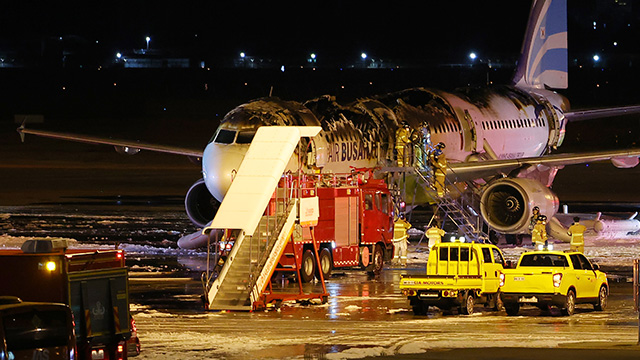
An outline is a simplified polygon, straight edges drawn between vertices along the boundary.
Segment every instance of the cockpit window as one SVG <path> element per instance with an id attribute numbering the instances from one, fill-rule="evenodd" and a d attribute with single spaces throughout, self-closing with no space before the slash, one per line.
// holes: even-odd
<path id="1" fill-rule="evenodd" d="M 213 142 L 223 144 L 230 144 L 234 141 L 236 133 L 235 131 L 220 129 L 213 141 Z"/>
<path id="2" fill-rule="evenodd" d="M 236 141 L 236 143 L 241 144 L 247 144 L 251 143 L 255 135 L 255 132 L 241 131 L 240 133 L 239 131 Z"/>

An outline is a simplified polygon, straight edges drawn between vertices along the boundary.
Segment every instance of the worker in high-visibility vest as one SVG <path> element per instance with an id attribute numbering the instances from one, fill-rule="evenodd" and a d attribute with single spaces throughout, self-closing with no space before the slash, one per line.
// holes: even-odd
<path id="1" fill-rule="evenodd" d="M 412 150 L 410 145 L 411 143 L 411 130 L 409 126 L 406 122 L 403 122 L 402 126 L 399 127 L 396 132 L 396 142 L 395 146 L 397 154 L 397 163 L 399 167 L 411 166 L 410 160 L 412 156 L 411 152 Z"/>
<path id="2" fill-rule="evenodd" d="M 567 233 L 571 236 L 570 251 L 575 251 L 579 252 L 584 253 L 584 233 L 587 227 L 579 223 L 580 219 L 579 217 L 574 217 L 574 222 L 569 228 Z"/>
<path id="3" fill-rule="evenodd" d="M 445 194 L 445 182 L 447 162 L 444 150 L 446 146 L 443 142 L 439 142 L 433 150 L 429 154 L 429 163 L 432 169 L 434 176 L 434 180 L 433 185 L 439 197 L 443 197 Z"/>
<path id="4" fill-rule="evenodd" d="M 531 233 L 532 237 L 532 242 L 535 247 L 541 245 L 545 246 L 548 238 L 546 230 L 546 215 L 539 215 L 536 223 Z"/>
<path id="5" fill-rule="evenodd" d="M 529 230 L 531 232 L 535 226 L 535 225 L 537 222 L 537 220 L 540 215 L 540 210 L 538 206 L 535 206 L 532 210 L 532 215 L 530 219 Z"/>
<path id="6" fill-rule="evenodd" d="M 408 252 L 408 236 L 407 231 L 411 228 L 411 224 L 405 219 L 404 215 L 400 215 L 400 218 L 394 222 L 394 256 L 393 263 L 398 264 L 402 266 L 406 266 L 407 262 Z"/>
<path id="7" fill-rule="evenodd" d="M 435 245 L 441 243 L 442 236 L 446 235 L 445 234 L 445 231 L 439 228 L 436 222 L 434 225 L 427 229 L 426 233 L 425 233 L 429 241 L 429 245 L 430 249 Z"/>

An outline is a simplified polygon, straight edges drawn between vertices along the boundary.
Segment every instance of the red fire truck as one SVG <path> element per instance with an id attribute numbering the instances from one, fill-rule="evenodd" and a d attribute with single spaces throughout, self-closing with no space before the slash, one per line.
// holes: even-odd
<path id="1" fill-rule="evenodd" d="M 319 212 L 317 223 L 313 226 L 302 226 L 302 240 L 294 240 L 294 253 L 285 253 L 280 260 L 282 266 L 289 267 L 299 264 L 303 281 L 307 282 L 312 280 L 314 276 L 319 277 L 318 271 L 322 271 L 325 278 L 329 276 L 332 270 L 338 268 L 353 268 L 364 269 L 377 275 L 382 269 L 384 261 L 392 259 L 393 253 L 393 226 L 394 216 L 391 195 L 385 181 L 371 178 L 365 179 L 364 174 L 354 173 L 342 176 L 334 175 L 328 178 L 324 176 L 302 178 L 300 190 L 302 199 L 317 196 Z M 312 236 L 314 236 L 317 244 L 320 267 L 318 270 L 312 243 Z"/>
<path id="2" fill-rule="evenodd" d="M 127 359 L 127 342 L 131 337 L 131 320 L 129 312 L 128 275 L 123 252 L 119 250 L 67 250 L 65 240 L 48 239 L 44 240 L 29 240 L 24 243 L 21 250 L 0 250 L 0 296 L 15 296 L 25 301 L 60 303 L 69 305 L 74 317 L 78 359 L 106 360 Z"/>

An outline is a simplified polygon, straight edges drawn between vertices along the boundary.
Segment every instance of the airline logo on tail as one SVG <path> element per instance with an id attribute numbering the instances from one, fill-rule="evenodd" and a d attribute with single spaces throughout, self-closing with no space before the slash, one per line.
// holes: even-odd
<path id="1" fill-rule="evenodd" d="M 513 81 L 516 86 L 526 88 L 550 88 L 563 89 L 568 87 L 568 57 L 567 34 L 567 7 L 566 0 L 536 0 L 532 6 L 528 27 L 517 69 Z"/>

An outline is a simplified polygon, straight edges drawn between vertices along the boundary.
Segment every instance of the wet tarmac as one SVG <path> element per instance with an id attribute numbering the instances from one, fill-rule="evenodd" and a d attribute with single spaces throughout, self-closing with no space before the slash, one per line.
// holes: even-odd
<path id="1" fill-rule="evenodd" d="M 477 313 L 471 316 L 445 314 L 433 307 L 426 316 L 414 316 L 407 300 L 400 292 L 397 285 L 402 274 L 419 274 L 424 270 L 425 252 L 414 239 L 408 268 L 386 267 L 381 276 L 372 277 L 362 271 L 335 271 L 326 284 L 330 296 L 327 304 L 285 303 L 279 308 L 260 312 L 208 312 L 203 309 L 201 275 L 206 269 L 206 252 L 176 249 L 175 241 L 181 232 L 191 230 L 191 225 L 180 211 L 144 211 L 134 208 L 91 210 L 86 206 L 70 210 L 58 207 L 0 207 L 0 217 L 6 246 L 16 246 L 22 236 L 54 236 L 75 238 L 81 241 L 75 246 L 118 246 L 126 250 L 129 270 L 132 313 L 136 320 L 143 349 L 139 359 L 254 359 L 258 358 L 343 359 L 366 357 L 452 359 L 461 356 L 472 359 L 497 358 L 539 358 L 556 357 L 564 351 L 588 360 L 606 349 L 607 356 L 597 358 L 640 358 L 640 349 L 635 345 L 638 339 L 638 316 L 633 309 L 632 285 L 627 281 L 628 266 L 611 274 L 611 293 L 608 310 L 596 313 L 590 305 L 580 305 L 573 317 L 562 317 L 555 311 L 546 313 L 534 308 L 524 308 L 518 317 L 507 317 L 504 312 L 495 312 L 479 307 Z M 608 251 L 613 254 L 608 259 L 620 260 L 628 245 L 611 244 Z M 319 291 L 318 283 L 305 285 L 304 291 Z M 504 248 L 505 252 L 514 256 L 522 249 Z"/>

